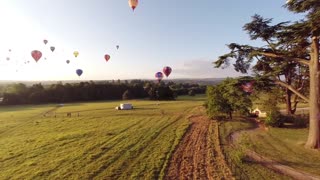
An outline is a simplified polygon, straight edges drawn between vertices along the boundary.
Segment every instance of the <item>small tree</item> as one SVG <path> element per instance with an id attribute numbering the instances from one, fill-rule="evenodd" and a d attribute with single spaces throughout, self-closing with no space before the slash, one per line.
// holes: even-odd
<path id="1" fill-rule="evenodd" d="M 127 90 L 123 93 L 122 98 L 124 100 L 128 100 L 133 98 L 133 97 L 130 91 L 128 90 Z"/>
<path id="2" fill-rule="evenodd" d="M 210 117 L 213 117 L 218 116 L 222 113 L 227 114 L 230 119 L 232 119 L 232 115 L 234 111 L 238 111 L 243 114 L 248 113 L 249 109 L 252 105 L 249 95 L 246 94 L 239 86 L 239 80 L 237 79 L 228 78 L 220 84 L 215 86 L 209 86 L 207 89 L 207 112 Z"/>
<path id="3" fill-rule="evenodd" d="M 189 89 L 188 95 L 191 96 L 195 96 L 196 95 L 195 91 L 191 89 L 190 91 Z"/>

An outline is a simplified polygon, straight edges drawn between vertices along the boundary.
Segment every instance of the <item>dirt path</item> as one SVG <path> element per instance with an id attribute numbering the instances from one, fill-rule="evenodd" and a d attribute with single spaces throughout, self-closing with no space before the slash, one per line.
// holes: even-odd
<path id="1" fill-rule="evenodd" d="M 232 179 L 231 173 L 224 160 L 224 158 L 219 145 L 218 130 L 218 126 L 217 122 L 210 120 L 204 116 L 194 116 L 189 119 L 193 123 L 189 129 L 174 152 L 170 161 L 169 164 L 166 175 L 164 179 L 176 179 L 174 180 L 183 179 Z"/>
<path id="2" fill-rule="evenodd" d="M 307 173 L 282 164 L 278 162 L 263 156 L 259 154 L 252 150 L 247 150 L 246 154 L 250 159 L 259 163 L 281 174 L 291 177 L 295 179 L 308 180 L 320 180 L 320 177 L 318 176 Z M 239 131 L 231 134 L 230 139 L 232 144 L 236 144 L 242 134 L 247 133 L 249 133 L 255 131 L 263 131 L 267 130 L 267 127 L 266 127 L 262 124 L 254 120 L 255 124 L 256 124 L 255 128 L 246 130 Z"/>

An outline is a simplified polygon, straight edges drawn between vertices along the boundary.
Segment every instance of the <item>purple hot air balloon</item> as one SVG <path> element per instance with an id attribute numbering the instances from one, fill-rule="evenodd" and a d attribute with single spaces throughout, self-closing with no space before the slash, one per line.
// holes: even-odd
<path id="1" fill-rule="evenodd" d="M 159 83 L 161 81 L 163 77 L 163 73 L 161 72 L 157 72 L 155 75 L 155 76 Z"/>

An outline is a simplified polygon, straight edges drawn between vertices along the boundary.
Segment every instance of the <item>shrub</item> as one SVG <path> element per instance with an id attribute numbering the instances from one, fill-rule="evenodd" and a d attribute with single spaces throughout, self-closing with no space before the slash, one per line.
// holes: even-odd
<path id="1" fill-rule="evenodd" d="M 271 112 L 267 114 L 267 116 L 265 120 L 265 124 L 269 126 L 275 127 L 279 127 L 283 126 L 283 117 L 279 111 L 271 111 Z"/>
<path id="2" fill-rule="evenodd" d="M 297 116 L 293 118 L 293 123 L 295 127 L 299 128 L 303 128 L 307 127 L 308 121 L 305 119 L 301 117 Z"/>

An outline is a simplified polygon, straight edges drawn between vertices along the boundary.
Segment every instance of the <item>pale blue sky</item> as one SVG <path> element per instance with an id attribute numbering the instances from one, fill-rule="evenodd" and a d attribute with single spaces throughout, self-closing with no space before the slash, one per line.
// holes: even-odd
<path id="1" fill-rule="evenodd" d="M 298 16 L 291 13 L 282 7 L 285 0 L 191 0 L 139 0 L 139 4 L 134 13 L 129 7 L 128 0 L 0 0 L 0 20 L 1 24 L 0 35 L 0 80 L 93 80 L 112 79 L 138 79 L 142 78 L 153 79 L 156 72 L 161 71 L 164 66 L 170 66 L 173 70 L 169 78 L 208 78 L 234 76 L 240 75 L 230 69 L 214 69 L 211 63 L 220 55 L 228 51 L 226 44 L 233 42 L 248 44 L 254 44 L 242 29 L 243 25 L 250 21 L 252 15 L 256 13 L 269 18 L 274 18 L 275 22 L 291 20 L 298 20 Z M 44 54 L 37 64 L 31 57 L 30 52 L 35 49 L 41 50 Z M 84 73 L 79 79 L 75 72 L 77 68 L 83 69 Z M 75 49 L 80 52 L 79 58 L 74 58 L 72 54 Z M 108 63 L 103 60 L 106 53 L 112 56 Z M 48 48 L 55 45 L 56 49 L 52 54 Z M 48 39 L 49 43 L 46 45 L 42 44 L 43 39 Z M 68 58 L 72 62 L 69 64 L 64 63 Z M 119 50 L 116 49 L 116 44 L 120 46 Z M 10 57 L 10 61 L 6 61 L 6 57 Z M 23 63 L 30 60 L 29 64 Z M 8 49 L 13 49 L 9 53 Z"/>

